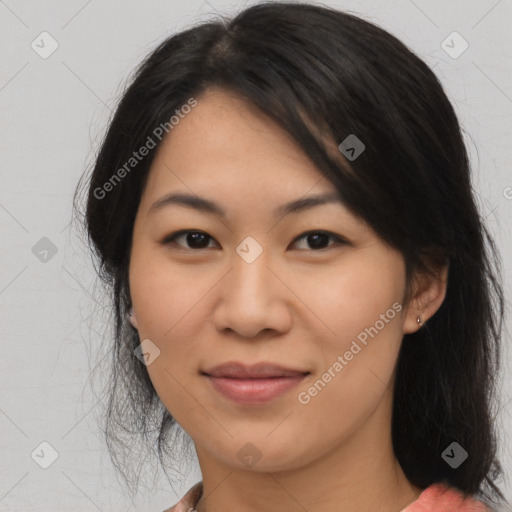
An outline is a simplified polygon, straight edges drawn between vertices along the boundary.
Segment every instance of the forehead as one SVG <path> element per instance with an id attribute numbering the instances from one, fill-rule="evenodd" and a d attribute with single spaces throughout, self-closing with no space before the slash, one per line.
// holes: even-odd
<path id="1" fill-rule="evenodd" d="M 230 91 L 213 89 L 196 98 L 198 104 L 172 128 L 161 144 L 151 167 L 147 185 L 147 193 L 153 196 L 171 187 L 190 188 L 189 192 L 212 190 L 229 194 L 269 195 L 271 191 L 279 190 L 283 195 L 283 199 L 304 195 L 310 190 L 315 193 L 337 192 L 334 186 L 324 178 L 293 138 L 274 121 L 252 105 Z"/>

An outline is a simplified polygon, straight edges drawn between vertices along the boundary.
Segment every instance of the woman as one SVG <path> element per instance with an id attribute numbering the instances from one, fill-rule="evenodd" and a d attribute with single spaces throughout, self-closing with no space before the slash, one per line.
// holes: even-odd
<path id="1" fill-rule="evenodd" d="M 122 431 L 148 435 L 156 430 L 159 458 L 176 447 L 176 433 L 180 426 L 192 441 L 203 477 L 171 511 L 265 510 L 452 511 L 497 510 L 505 501 L 495 482 L 500 473 L 491 407 L 499 353 L 503 292 L 492 263 L 498 259 L 471 192 L 469 162 L 456 115 L 438 80 L 425 63 L 388 32 L 353 15 L 316 5 L 272 2 L 250 7 L 231 20 L 205 23 L 168 38 L 142 63 L 113 116 L 88 184 L 85 227 L 100 261 L 100 275 L 111 285 L 116 317 L 115 358 L 106 433 L 115 460 L 126 442 Z"/>

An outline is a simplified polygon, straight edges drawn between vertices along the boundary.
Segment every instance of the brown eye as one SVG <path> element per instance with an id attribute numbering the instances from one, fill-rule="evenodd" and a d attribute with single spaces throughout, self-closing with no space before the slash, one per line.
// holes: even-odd
<path id="1" fill-rule="evenodd" d="M 177 245 L 182 248 L 189 249 L 204 249 L 208 247 L 208 241 L 214 239 L 204 232 L 187 230 L 182 230 L 166 237 L 162 242 L 163 245 L 167 245 L 173 243 Z M 180 239 L 184 239 L 186 244 L 189 245 L 184 247 L 179 243 L 175 241 Z"/>
<path id="2" fill-rule="evenodd" d="M 296 240 L 300 240 L 304 238 L 306 242 L 311 247 L 306 247 L 306 249 L 318 250 L 322 250 L 328 248 L 333 245 L 338 245 L 347 242 L 337 235 L 324 231 L 310 231 L 299 236 Z M 335 242 L 334 244 L 328 245 L 329 239 L 333 239 Z"/>

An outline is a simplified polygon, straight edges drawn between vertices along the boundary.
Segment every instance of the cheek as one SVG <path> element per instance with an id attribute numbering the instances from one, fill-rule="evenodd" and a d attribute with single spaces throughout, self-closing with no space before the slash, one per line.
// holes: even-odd
<path id="1" fill-rule="evenodd" d="M 164 252 L 152 250 L 146 246 L 134 246 L 131 257 L 129 278 L 131 296 L 136 309 L 139 326 L 139 335 L 160 340 L 164 343 L 170 342 L 176 334 L 187 322 L 187 316 L 194 314 L 194 308 L 208 292 L 208 282 L 197 277 L 197 269 L 192 266 L 173 264 L 166 257 Z"/>
<path id="2" fill-rule="evenodd" d="M 401 261 L 394 254 L 385 252 L 382 258 L 366 258 L 362 255 L 346 266 L 347 272 L 338 270 L 332 277 L 328 286 L 313 287 L 309 296 L 311 308 L 317 307 L 316 313 L 328 327 L 317 346 L 322 353 L 316 376 L 300 391 L 306 391 L 302 401 L 310 400 L 306 407 L 314 417 L 327 411 L 350 429 L 376 407 L 391 382 L 402 338 L 401 305 L 400 301 L 405 283 Z"/>
<path id="3" fill-rule="evenodd" d="M 334 440 L 351 436 L 368 420 L 384 399 L 391 400 L 393 375 L 402 337 L 400 316 L 401 305 L 397 299 L 401 298 L 400 291 L 391 280 L 367 273 L 354 273 L 339 281 L 339 294 L 335 294 L 331 283 L 331 300 L 324 300 L 327 307 L 322 310 L 322 317 L 334 332 L 324 336 L 319 346 L 322 351 L 321 362 L 313 378 L 298 391 L 303 393 L 300 397 L 300 413 L 297 417 L 306 431 L 308 441 L 304 449 L 309 451 L 308 444 L 314 445 L 316 450 L 328 452 Z"/>
<path id="4" fill-rule="evenodd" d="M 209 290 L 206 282 L 197 279 L 191 287 L 193 276 L 189 275 L 190 271 L 172 266 L 160 256 L 134 244 L 131 257 L 129 276 L 131 296 L 137 316 L 139 337 L 142 344 L 148 339 L 159 349 L 159 355 L 147 367 L 148 374 L 160 398 L 172 414 L 186 411 L 186 403 L 190 404 L 190 398 L 183 386 L 185 375 L 191 375 L 197 371 L 197 354 L 194 356 L 199 338 L 194 335 L 194 331 L 200 323 L 197 317 L 201 300 Z"/>
<path id="5" fill-rule="evenodd" d="M 372 251 L 362 251 L 356 254 L 341 267 L 334 269 L 320 281 L 313 281 L 305 275 L 303 282 L 307 304 L 325 328 L 323 351 L 342 353 L 349 349 L 353 340 L 359 340 L 363 345 L 365 341 L 378 338 L 383 352 L 387 352 L 391 344 L 400 341 L 400 322 L 402 306 L 400 302 L 405 284 L 404 277 L 404 269 L 400 258 L 392 252 L 382 251 L 376 256 Z"/>

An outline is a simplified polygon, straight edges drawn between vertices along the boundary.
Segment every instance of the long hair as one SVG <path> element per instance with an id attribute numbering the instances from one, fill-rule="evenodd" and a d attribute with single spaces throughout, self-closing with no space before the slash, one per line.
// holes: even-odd
<path id="1" fill-rule="evenodd" d="M 172 138 L 170 118 L 208 88 L 221 87 L 234 92 L 259 108 L 289 133 L 326 178 L 337 188 L 348 208 L 367 222 L 384 241 L 401 252 L 405 259 L 408 285 L 415 271 L 430 271 L 432 262 L 449 262 L 449 275 L 444 303 L 421 330 L 404 336 L 397 363 L 392 422 L 393 450 L 408 480 L 421 489 L 439 481 L 487 500 L 505 500 L 495 482 L 503 472 L 496 455 L 497 445 L 493 416 L 504 305 L 499 255 L 479 213 L 472 190 L 469 160 L 456 114 L 436 76 L 426 64 L 393 35 L 358 16 L 327 7 L 302 3 L 262 2 L 229 19 L 223 18 L 197 25 L 167 38 L 141 62 L 116 108 L 99 151 L 88 184 L 84 220 L 89 241 L 97 258 L 99 275 L 110 288 L 115 319 L 111 385 L 105 431 L 113 460 L 119 461 L 121 453 L 131 445 L 122 435 L 145 436 L 147 443 L 156 443 L 159 459 L 165 469 L 167 455 L 175 455 L 177 424 L 161 403 L 143 365 L 132 353 L 141 341 L 125 316 L 131 304 L 128 277 L 133 224 L 150 166 L 161 142 L 155 129 L 162 126 Z M 455 469 L 446 463 L 441 454 L 454 441 L 470 454 L 466 461 Z M 355 159 L 343 158 L 338 146 L 350 136 L 364 143 L 364 151 Z M 158 146 L 131 168 L 125 165 L 150 139 Z M 129 455 L 119 467 L 126 470 L 130 463 Z"/>

